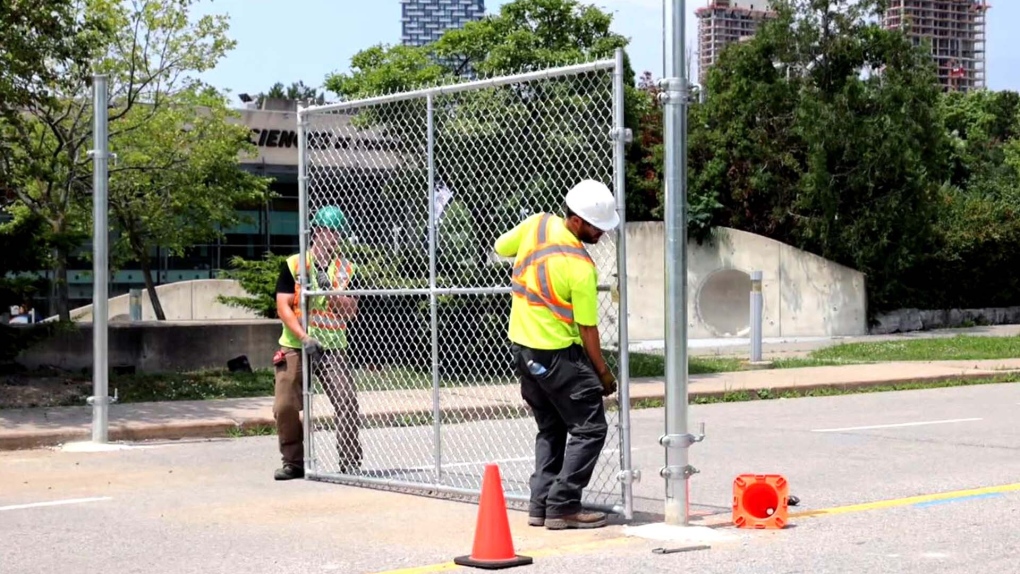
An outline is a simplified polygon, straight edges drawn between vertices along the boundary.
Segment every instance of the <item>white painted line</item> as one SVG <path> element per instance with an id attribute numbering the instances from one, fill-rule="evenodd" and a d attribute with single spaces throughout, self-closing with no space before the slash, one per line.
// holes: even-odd
<path id="1" fill-rule="evenodd" d="M 953 423 L 980 421 L 984 419 L 980 418 L 965 418 L 963 419 L 955 419 L 932 421 L 927 421 L 903 423 L 879 425 L 840 428 L 824 429 L 814 429 L 810 432 L 835 432 L 877 429 L 894 428 Z"/>
<path id="2" fill-rule="evenodd" d="M 0 507 L 0 511 L 6 511 L 33 508 L 53 506 L 73 504 L 83 503 L 104 501 L 113 499 L 111 497 L 95 497 L 89 498 L 68 499 L 51 501 L 16 505 L 4 506 Z"/>

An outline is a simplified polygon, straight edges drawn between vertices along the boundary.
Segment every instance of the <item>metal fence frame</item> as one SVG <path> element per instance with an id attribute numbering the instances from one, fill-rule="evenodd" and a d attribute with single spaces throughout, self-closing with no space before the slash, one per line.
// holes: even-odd
<path id="1" fill-rule="evenodd" d="M 632 467 L 630 430 L 629 357 L 626 249 L 625 146 L 631 135 L 624 125 L 624 63 L 622 50 L 617 50 L 614 58 L 520 74 L 411 91 L 325 105 L 298 107 L 297 116 L 300 257 L 304 261 L 309 249 L 308 134 L 308 118 L 321 114 L 415 99 L 426 99 L 428 112 L 429 196 L 429 287 L 421 289 L 349 290 L 343 293 L 351 295 L 415 295 L 428 297 L 431 310 L 433 401 L 432 407 L 435 438 L 439 439 L 442 407 L 440 403 L 437 320 L 438 296 L 449 295 L 511 294 L 509 284 L 500 288 L 442 288 L 436 283 L 436 226 L 433 119 L 434 115 L 433 101 L 437 96 L 546 79 L 553 79 L 599 71 L 612 72 L 612 126 L 606 136 L 613 144 L 612 168 L 613 188 L 621 218 L 620 226 L 611 236 L 615 242 L 616 284 L 612 285 L 612 277 L 600 277 L 599 292 L 612 292 L 617 301 L 618 381 L 616 431 L 619 444 L 612 443 L 614 424 L 610 416 L 610 432 L 604 450 L 620 450 L 614 479 L 619 483 L 618 498 L 608 505 L 583 501 L 584 507 L 621 514 L 631 520 L 634 510 L 632 483 L 640 478 L 640 472 Z M 309 363 L 303 351 L 302 391 L 303 395 L 304 456 L 307 479 L 370 487 L 451 496 L 477 500 L 479 489 L 462 488 L 436 482 L 408 482 L 359 474 L 347 475 L 322 471 L 318 466 L 312 434 L 314 423 L 312 413 L 315 392 L 311 387 Z M 302 264 L 300 270 L 302 323 L 307 330 L 309 297 L 340 293 L 313 289 Z M 442 443 L 437 439 L 434 450 L 436 472 L 443 473 Z M 527 503 L 527 495 L 506 493 L 507 502 Z"/>

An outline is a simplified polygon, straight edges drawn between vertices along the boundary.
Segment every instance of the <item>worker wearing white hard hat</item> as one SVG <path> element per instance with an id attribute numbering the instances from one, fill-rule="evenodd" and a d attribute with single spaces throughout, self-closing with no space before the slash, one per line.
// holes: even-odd
<path id="1" fill-rule="evenodd" d="M 583 244 L 596 244 L 604 233 L 618 227 L 620 220 L 613 194 L 605 184 L 589 179 L 580 182 L 566 193 L 564 217 L 546 213 L 535 214 L 500 236 L 495 243 L 495 252 L 504 257 L 514 257 L 509 333 L 522 395 L 531 409 L 538 428 L 536 439 L 536 467 L 530 481 L 529 524 L 553 529 L 602 527 L 606 524 L 606 514 L 582 510 L 581 493 L 587 487 L 606 439 L 608 427 L 602 398 L 616 391 L 616 380 L 603 359 L 598 328 L 597 268 Z"/>

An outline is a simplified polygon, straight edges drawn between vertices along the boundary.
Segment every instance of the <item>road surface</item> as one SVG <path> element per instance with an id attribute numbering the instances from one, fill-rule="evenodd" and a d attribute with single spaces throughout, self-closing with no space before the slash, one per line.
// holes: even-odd
<path id="1" fill-rule="evenodd" d="M 660 555 L 650 551 L 672 543 L 628 537 L 620 522 L 601 530 L 553 532 L 527 527 L 524 513 L 509 513 L 516 551 L 534 556 L 535 563 L 514 572 L 811 572 L 1001 572 L 1014 570 L 1015 523 L 1020 514 L 1020 435 L 1020 386 L 1008 384 L 930 390 L 691 406 L 690 423 L 706 422 L 707 439 L 691 448 L 691 461 L 701 472 L 691 479 L 694 508 L 727 517 L 734 476 L 743 473 L 780 473 L 803 502 L 784 531 L 752 531 L 714 527 L 708 550 Z M 140 445 L 108 452 L 22 451 L 0 453 L 0 573 L 15 574 L 43 572 L 246 573 L 385 572 L 403 568 L 414 574 L 452 570 L 450 560 L 471 551 L 477 507 L 469 504 L 312 481 L 273 482 L 276 436 Z M 657 475 L 664 453 L 656 442 L 663 429 L 661 408 L 633 412 L 634 461 L 644 476 L 635 487 L 640 511 L 661 512 L 663 484 Z M 386 430 L 396 450 L 421 430 Z M 923 496 L 956 491 L 957 495 L 941 499 Z M 510 420 L 505 429 L 527 428 Z"/>

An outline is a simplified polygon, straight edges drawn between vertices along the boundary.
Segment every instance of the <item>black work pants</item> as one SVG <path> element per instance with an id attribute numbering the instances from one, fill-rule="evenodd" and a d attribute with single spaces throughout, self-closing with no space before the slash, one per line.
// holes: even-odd
<path id="1" fill-rule="evenodd" d="M 530 480 L 531 497 L 529 515 L 553 518 L 571 515 L 581 511 L 581 493 L 588 485 L 605 442 L 608 428 L 602 396 L 603 388 L 582 346 L 576 345 L 560 350 L 539 350 L 513 345 L 516 372 L 520 380 L 522 397 L 532 410 L 538 428 L 535 445 L 535 469 Z"/>

